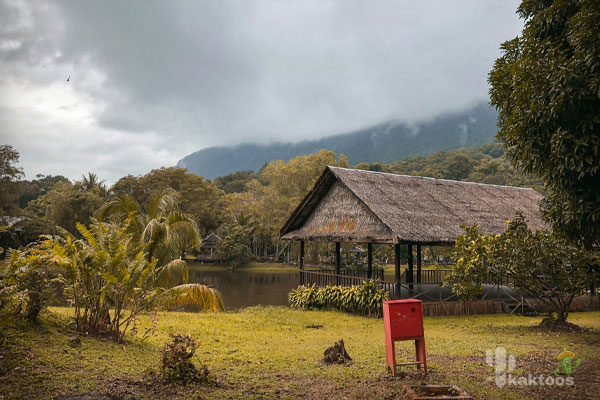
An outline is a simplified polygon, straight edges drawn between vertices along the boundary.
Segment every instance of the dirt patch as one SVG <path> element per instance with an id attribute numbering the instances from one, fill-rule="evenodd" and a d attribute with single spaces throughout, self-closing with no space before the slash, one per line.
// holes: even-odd
<path id="1" fill-rule="evenodd" d="M 518 386 L 506 385 L 503 389 L 530 399 L 537 400 L 559 399 L 572 400 L 597 398 L 600 391 L 600 360 L 592 359 L 585 360 L 572 376 L 574 381 L 574 385 L 539 385 L 539 376 L 556 378 L 553 373 L 558 365 L 555 352 L 545 351 L 524 357 L 518 357 L 516 369 L 510 373 L 516 377 L 527 377 L 529 382 L 529 375 L 536 377 L 538 384 Z M 446 372 L 444 378 L 450 381 L 457 378 L 462 379 L 466 378 L 492 388 L 496 388 L 494 369 L 486 364 L 484 357 L 464 356 L 449 356 L 431 355 L 428 360 L 442 366 Z M 457 369 L 460 373 L 453 373 Z"/>
<path id="2" fill-rule="evenodd" d="M 544 318 L 536 328 L 548 331 L 561 332 L 584 332 L 587 330 L 576 325 L 565 321 L 560 321 L 556 319 L 550 318 Z"/>

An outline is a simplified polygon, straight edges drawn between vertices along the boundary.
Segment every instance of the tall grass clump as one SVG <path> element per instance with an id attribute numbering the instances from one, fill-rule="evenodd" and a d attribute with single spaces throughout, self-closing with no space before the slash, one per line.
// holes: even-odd
<path id="1" fill-rule="evenodd" d="M 296 289 L 293 289 L 288 295 L 288 299 L 290 306 L 294 308 L 307 310 L 318 309 L 333 309 L 360 315 L 372 317 L 380 317 L 382 314 L 382 305 L 383 301 L 389 300 L 389 293 L 382 289 L 378 288 L 376 282 L 372 281 L 364 281 L 361 285 L 348 287 L 330 285 L 323 287 L 316 287 L 315 285 L 305 286 L 300 286 Z"/>

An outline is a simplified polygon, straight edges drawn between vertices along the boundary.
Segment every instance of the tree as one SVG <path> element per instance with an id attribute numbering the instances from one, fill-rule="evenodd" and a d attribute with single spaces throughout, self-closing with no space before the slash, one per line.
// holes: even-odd
<path id="1" fill-rule="evenodd" d="M 231 269 L 235 269 L 248 263 L 252 259 L 252 255 L 250 251 L 250 233 L 248 228 L 240 225 L 237 223 L 232 223 L 224 225 L 223 238 L 218 244 L 216 248 L 216 253 L 218 257 L 224 260 Z"/>
<path id="2" fill-rule="evenodd" d="M 76 225 L 79 222 L 85 225 L 89 224 L 94 213 L 105 203 L 106 199 L 100 188 L 94 188 L 86 191 L 81 185 L 77 184 L 74 185 L 69 182 L 59 182 L 54 185 L 51 191 L 30 202 L 24 211 L 30 218 L 37 218 L 45 221 L 46 225 L 45 233 L 52 234 L 57 232 L 56 227 L 60 227 L 65 229 L 72 234 L 77 235 L 78 233 Z"/>
<path id="3" fill-rule="evenodd" d="M 185 302 L 193 304 L 199 309 L 217 311 L 221 310 L 223 305 L 218 292 L 202 285 L 195 285 L 195 291 L 190 295 L 186 287 L 172 285 L 174 271 L 171 264 L 159 265 L 159 260 L 153 257 L 147 257 L 147 245 L 137 241 L 127 228 L 134 223 L 134 215 L 124 221 L 111 223 L 95 222 L 88 227 L 78 223 L 77 228 L 82 239 L 77 238 L 64 230 L 60 236 L 48 237 L 32 247 L 32 252 L 16 258 L 26 265 L 39 265 L 46 269 L 55 268 L 61 271 L 66 293 L 72 299 L 75 309 L 76 328 L 80 331 L 93 334 L 107 334 L 117 341 L 122 341 L 129 327 L 140 313 L 164 304 L 182 305 L 182 292 L 186 292 Z M 188 270 L 176 270 L 185 278 Z M 11 267 L 21 265 L 10 260 Z"/>
<path id="4" fill-rule="evenodd" d="M 16 165 L 19 159 L 19 155 L 18 151 L 14 150 L 11 145 L 0 145 L 0 182 L 13 181 L 18 180 L 24 176 L 22 169 Z"/>
<path id="5" fill-rule="evenodd" d="M 11 304 L 16 315 L 20 315 L 23 311 L 27 319 L 31 322 L 35 322 L 39 314 L 44 308 L 55 293 L 51 292 L 55 284 L 58 283 L 57 271 L 48 263 L 44 253 L 39 251 L 40 247 L 38 243 L 32 243 L 24 247 L 7 251 L 6 263 L 0 264 L 0 311 L 4 311 Z"/>
<path id="6" fill-rule="evenodd" d="M 50 175 L 46 176 L 38 174 L 35 179 L 30 181 L 26 180 L 20 182 L 19 195 L 18 203 L 20 208 L 23 209 L 28 205 L 30 201 L 34 200 L 43 195 L 51 191 L 56 184 L 62 182 L 68 183 L 69 181 L 66 177 L 58 175 L 54 176 Z"/>
<path id="7" fill-rule="evenodd" d="M 246 184 L 252 180 L 258 178 L 258 176 L 255 172 L 251 171 L 239 171 L 214 179 L 215 185 L 226 193 L 241 193 L 247 190 Z"/>
<path id="8" fill-rule="evenodd" d="M 18 198 L 16 187 L 16 181 L 20 180 L 24 175 L 22 169 L 16 165 L 19 159 L 19 153 L 9 145 L 0 145 L 0 216 L 13 213 L 18 209 L 16 202 Z"/>
<path id="9" fill-rule="evenodd" d="M 594 278 L 588 271 L 588 267 L 597 253 L 585 250 L 548 231 L 539 230 L 534 233 L 529 230 L 523 216 L 519 215 L 515 220 L 509 223 L 505 232 L 497 235 L 482 235 L 476 226 L 465 227 L 466 233 L 457 238 L 453 256 L 457 264 L 445 283 L 453 285 L 452 290 L 462 300 L 471 299 L 482 293 L 482 284 L 487 281 L 500 282 L 501 277 L 510 277 L 516 289 L 529 296 L 535 298 L 538 309 L 549 314 L 549 319 L 544 322 L 559 326 L 565 325 L 571 303 L 575 296 L 584 293 L 587 287 Z"/>
<path id="10" fill-rule="evenodd" d="M 101 222 L 111 218 L 123 222 L 132 218 L 132 222 L 128 226 L 128 230 L 140 244 L 147 246 L 146 255 L 149 260 L 153 258 L 158 259 L 158 265 L 166 265 L 174 260 L 178 261 L 183 251 L 187 246 L 196 247 L 200 244 L 200 236 L 197 225 L 191 216 L 180 211 L 178 204 L 179 196 L 173 189 L 167 187 L 159 190 L 152 194 L 144 205 L 140 205 L 134 198 L 128 195 L 121 196 L 116 199 L 105 204 L 97 211 L 96 215 Z"/>
<path id="11" fill-rule="evenodd" d="M 596 0 L 567 0 L 561 1 L 523 0 L 517 12 L 526 23 L 520 37 L 502 43 L 503 55 L 497 59 L 489 77 L 491 102 L 499 111 L 498 123 L 500 129 L 497 136 L 506 146 L 508 155 L 514 165 L 523 171 L 537 175 L 544 181 L 546 192 L 543 209 L 554 230 L 583 245 L 588 249 L 600 245 L 600 36 L 597 31 L 600 24 L 600 3 Z"/>
<path id="12" fill-rule="evenodd" d="M 88 175 L 83 175 L 81 180 L 76 182 L 76 185 L 82 188 L 86 192 L 95 190 L 103 197 L 108 197 L 108 191 L 103 181 L 99 180 L 98 176 L 94 173 L 88 173 Z"/>
<path id="13" fill-rule="evenodd" d="M 257 217 L 255 236 L 261 236 L 261 241 L 278 241 L 278 232 L 285 221 L 312 187 L 327 165 L 344 167 L 348 167 L 348 162 L 344 155 L 337 156 L 333 151 L 321 150 L 319 152 L 304 156 L 298 156 L 286 162 L 279 160 L 267 164 L 261 169 L 258 179 L 252 181 L 247 184 L 249 194 L 247 197 L 252 201 L 248 206 Z"/>
<path id="14" fill-rule="evenodd" d="M 184 248 L 197 247 L 200 243 L 200 235 L 196 224 L 191 216 L 180 211 L 178 204 L 179 195 L 168 186 L 153 193 L 145 204 L 141 205 L 132 197 L 128 195 L 122 196 L 106 204 L 98 210 L 97 215 L 100 221 L 113 220 L 123 223 L 128 221 L 126 230 L 134 239 L 138 243 L 144 247 L 144 256 L 149 262 L 156 261 L 155 267 L 162 270 L 157 282 L 162 288 L 169 288 L 176 296 L 164 301 L 163 305 L 168 308 L 199 308 L 203 304 L 210 304 L 213 311 L 218 311 L 224 308 L 222 301 L 217 291 L 200 284 L 189 284 L 187 264 L 180 257 Z"/>
<path id="15" fill-rule="evenodd" d="M 473 167 L 473 164 L 469 158 L 464 155 L 460 154 L 453 157 L 448 165 L 447 169 L 449 178 L 455 180 L 461 180 L 465 178 L 470 174 Z"/>
<path id="16" fill-rule="evenodd" d="M 155 191 L 170 188 L 177 192 L 179 206 L 182 212 L 191 215 L 201 232 L 206 233 L 214 230 L 220 225 L 223 193 L 215 184 L 196 175 L 189 173 L 184 169 L 171 167 L 154 170 L 144 176 L 136 177 L 130 175 L 120 179 L 111 189 L 116 196 L 129 195 L 140 204 L 146 203 Z"/>

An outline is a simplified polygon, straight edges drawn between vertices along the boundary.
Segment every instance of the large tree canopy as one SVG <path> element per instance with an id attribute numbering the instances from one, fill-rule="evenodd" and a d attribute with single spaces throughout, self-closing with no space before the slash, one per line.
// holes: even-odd
<path id="1" fill-rule="evenodd" d="M 22 169 L 17 166 L 20 154 L 9 145 L 0 145 L 0 216 L 14 212 L 16 208 L 16 200 L 19 196 L 15 194 L 15 182 L 21 179 L 24 175 Z"/>
<path id="2" fill-rule="evenodd" d="M 545 215 L 555 230 L 588 247 L 600 244 L 600 33 L 600 2 L 596 0 L 524 0 L 517 12 L 526 22 L 522 35 L 502 44 L 503 55 L 498 59 L 489 75 L 491 102 L 499 111 L 499 138 L 506 146 L 509 157 L 518 168 L 538 176 L 544 181 L 547 195 L 543 207 Z"/>

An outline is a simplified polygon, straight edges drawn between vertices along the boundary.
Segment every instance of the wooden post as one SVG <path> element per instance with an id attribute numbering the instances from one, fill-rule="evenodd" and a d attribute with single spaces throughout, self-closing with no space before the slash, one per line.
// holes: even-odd
<path id="1" fill-rule="evenodd" d="M 413 289 L 414 273 L 413 252 L 413 248 L 412 244 L 408 244 L 408 262 L 407 281 L 410 289 Z"/>
<path id="2" fill-rule="evenodd" d="M 340 242 L 335 242 L 336 263 L 336 269 L 335 271 L 336 275 L 340 275 L 341 263 L 341 246 Z M 336 276 L 335 280 L 337 285 L 339 285 L 339 276 Z"/>
<path id="3" fill-rule="evenodd" d="M 300 285 L 304 285 L 304 272 L 303 274 L 304 266 L 304 258 L 305 244 L 304 240 L 300 240 L 300 257 L 299 261 L 300 277 Z"/>
<path id="4" fill-rule="evenodd" d="M 395 294 L 395 299 L 400 299 L 401 297 L 401 285 L 400 281 L 401 277 L 400 268 L 400 244 L 394 244 L 395 266 L 395 291 L 394 296 Z"/>
<path id="5" fill-rule="evenodd" d="M 341 266 L 341 246 L 340 242 L 335 242 L 336 265 L 336 272 L 334 272 L 338 275 L 340 274 Z"/>
<path id="6" fill-rule="evenodd" d="M 367 249 L 368 255 L 367 253 L 368 263 L 367 276 L 370 280 L 372 277 L 372 243 L 368 243 L 368 247 Z"/>
<path id="7" fill-rule="evenodd" d="M 421 273 L 422 267 L 422 252 L 421 245 L 419 244 L 417 244 L 417 283 L 420 284 L 422 279 Z"/>

